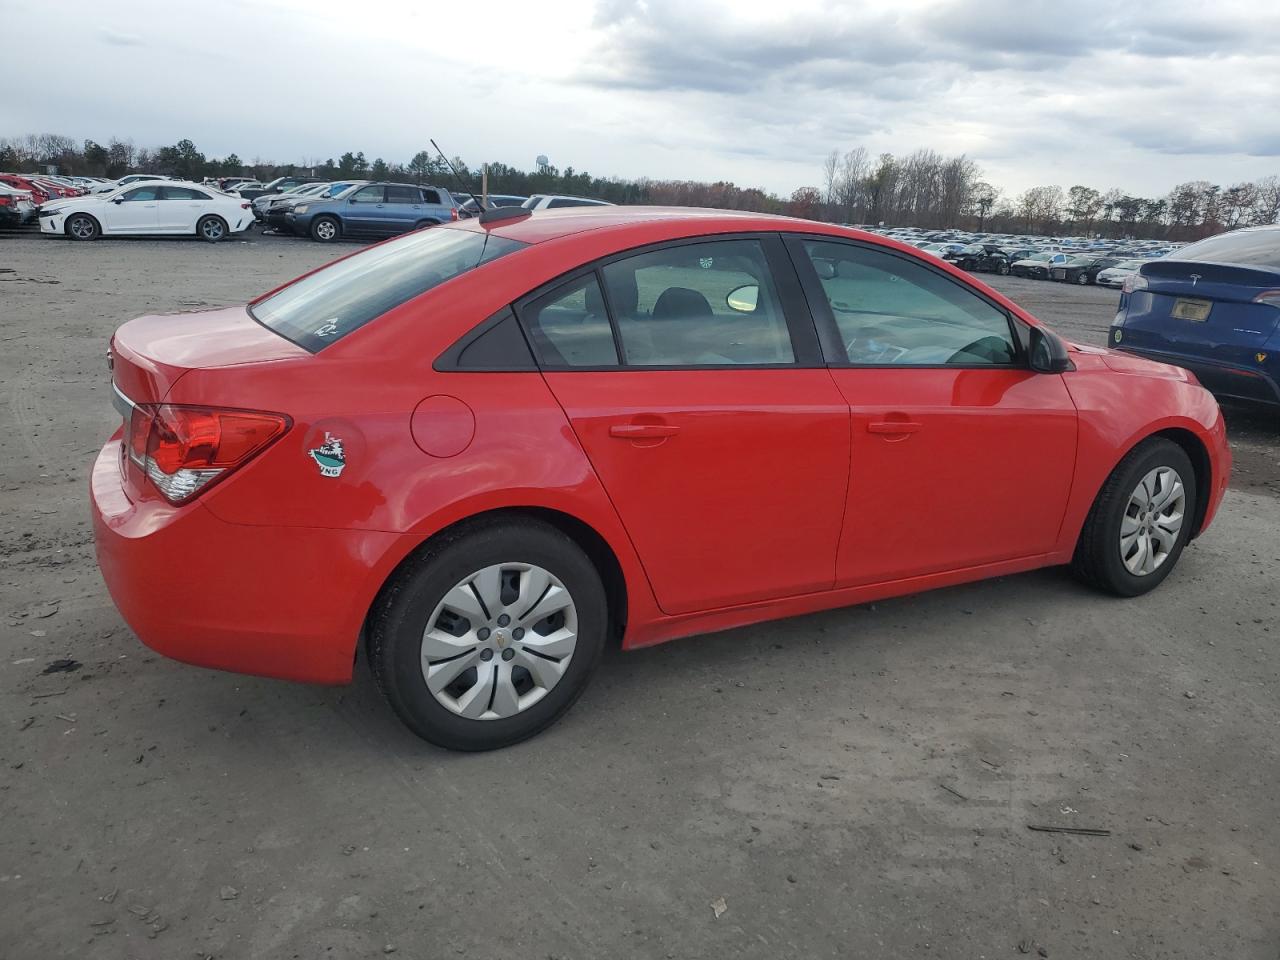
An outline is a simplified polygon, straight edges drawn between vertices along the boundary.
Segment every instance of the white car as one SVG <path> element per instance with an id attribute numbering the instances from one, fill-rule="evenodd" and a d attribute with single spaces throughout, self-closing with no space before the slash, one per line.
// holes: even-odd
<path id="1" fill-rule="evenodd" d="M 123 187 L 139 181 L 155 181 L 171 179 L 165 175 L 153 174 L 130 174 L 113 181 L 106 181 L 94 189 L 94 193 L 102 193 L 113 192 Z"/>
<path id="2" fill-rule="evenodd" d="M 561 195 L 532 195 L 520 205 L 523 209 L 535 210 L 588 206 L 615 205 L 608 202 L 585 198 Z"/>
<path id="3" fill-rule="evenodd" d="M 1115 288 L 1121 287 L 1126 279 L 1137 272 L 1143 264 L 1150 261 L 1143 259 L 1125 260 L 1099 272 L 1095 280 L 1098 285 Z"/>
<path id="4" fill-rule="evenodd" d="M 250 202 L 195 183 L 164 180 L 136 182 L 108 194 L 97 194 L 45 203 L 39 214 L 41 232 L 48 234 L 64 235 L 77 240 L 93 240 L 101 236 L 190 235 L 213 243 L 248 228 L 254 220 Z"/>

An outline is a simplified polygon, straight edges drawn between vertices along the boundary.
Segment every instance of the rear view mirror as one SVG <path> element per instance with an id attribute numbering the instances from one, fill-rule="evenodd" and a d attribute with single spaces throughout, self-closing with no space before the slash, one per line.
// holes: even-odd
<path id="1" fill-rule="evenodd" d="M 112 198 L 112 203 L 119 204 L 123 202 L 123 196 L 117 196 Z"/>
<path id="2" fill-rule="evenodd" d="M 758 303 L 759 289 L 758 285 L 750 284 L 735 289 L 726 296 L 726 303 L 729 308 L 738 312 L 749 313 L 755 312 Z"/>
<path id="3" fill-rule="evenodd" d="M 1030 331 L 1030 365 L 1033 370 L 1044 373 L 1060 373 L 1074 370 L 1075 366 L 1070 358 L 1065 342 L 1051 332 L 1039 326 L 1031 326 Z"/>
<path id="4" fill-rule="evenodd" d="M 835 266 L 830 260 L 820 259 L 814 259 L 813 264 L 815 271 L 820 279 L 825 280 L 834 278 L 837 273 Z"/>

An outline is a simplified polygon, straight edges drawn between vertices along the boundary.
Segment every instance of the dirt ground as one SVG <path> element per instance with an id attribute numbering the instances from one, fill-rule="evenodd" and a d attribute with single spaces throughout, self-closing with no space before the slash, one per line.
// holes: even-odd
<path id="1" fill-rule="evenodd" d="M 317 688 L 206 671 L 152 656 L 120 621 L 95 569 L 86 501 L 88 467 L 115 423 L 104 353 L 112 329 L 137 314 L 236 303 L 349 248 L 254 236 L 245 242 L 107 241 L 84 245 L 38 237 L 0 238 L 0 959 L 235 958 L 704 958 L 1253 958 L 1275 960 L 1280 944 L 1280 707 L 1276 562 L 1280 562 L 1280 417 L 1230 411 L 1239 477 L 1215 524 L 1156 593 L 1128 602 L 1098 596 L 1052 570 L 611 655 L 576 708 L 555 728 L 519 747 L 483 755 L 445 754 L 414 739 L 381 704 L 362 666 L 351 688 Z M 1002 279 L 997 284 L 1073 338 L 1101 344 L 1117 298 L 1113 291 Z M 1101 829 L 1107 836 L 1034 832 L 1029 825 Z M 83 664 L 72 672 L 49 671 L 63 657 Z"/>

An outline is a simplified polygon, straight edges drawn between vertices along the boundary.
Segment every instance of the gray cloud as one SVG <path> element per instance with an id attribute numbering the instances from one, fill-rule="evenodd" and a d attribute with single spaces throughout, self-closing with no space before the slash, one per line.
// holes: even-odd
<path id="1" fill-rule="evenodd" d="M 120 32 L 109 28 L 104 27 L 99 29 L 99 36 L 103 43 L 115 46 L 128 47 L 144 46 L 145 42 L 137 35 Z"/>

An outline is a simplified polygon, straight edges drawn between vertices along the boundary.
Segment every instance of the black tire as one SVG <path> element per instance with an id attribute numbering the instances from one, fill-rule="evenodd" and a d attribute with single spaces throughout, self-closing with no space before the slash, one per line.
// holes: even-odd
<path id="1" fill-rule="evenodd" d="M 1010 266 L 1006 263 L 1001 263 L 998 268 L 998 273 L 1003 276 L 1007 276 L 1010 272 Z"/>
<path id="2" fill-rule="evenodd" d="M 196 226 L 196 234 L 200 239 L 213 243 L 223 241 L 229 234 L 229 228 L 227 222 L 219 216 L 213 215 L 206 215 L 199 219 Z"/>
<path id="3" fill-rule="evenodd" d="M 101 235 L 101 228 L 99 223 L 93 216 L 83 213 L 77 213 L 68 218 L 64 226 L 64 231 L 71 239 L 79 241 L 90 241 L 98 239 Z"/>
<path id="4" fill-rule="evenodd" d="M 594 565 L 573 540 L 549 524 L 526 518 L 496 517 L 452 534 L 427 547 L 400 571 L 380 596 L 372 615 L 369 651 L 371 667 L 381 693 L 401 720 L 418 736 L 438 746 L 461 751 L 489 750 L 511 745 L 539 733 L 560 718 L 579 697 L 600 660 L 608 631 L 608 613 L 605 591 Z M 532 563 L 556 576 L 572 596 L 577 616 L 577 644 L 562 676 L 540 700 L 513 716 L 493 719 L 466 719 L 441 703 L 427 687 L 421 660 L 423 634 L 434 611 L 447 592 L 474 573 L 494 564 Z"/>
<path id="5" fill-rule="evenodd" d="M 1091 282 L 1088 272 L 1080 271 L 1076 277 L 1076 283 L 1080 285 L 1089 285 Z"/>
<path id="6" fill-rule="evenodd" d="M 337 218 L 330 216 L 318 216 L 312 220 L 309 231 L 312 239 L 319 242 L 334 242 L 341 238 L 342 232 L 341 222 Z"/>
<path id="7" fill-rule="evenodd" d="M 1083 581 L 1101 590 L 1123 597 L 1134 597 L 1155 589 L 1174 568 L 1190 535 L 1196 511 L 1198 491 L 1193 466 L 1185 451 L 1175 443 L 1163 438 L 1150 438 L 1131 450 L 1112 472 L 1099 492 L 1082 529 L 1072 562 L 1073 572 Z M 1135 575 L 1126 568 L 1120 549 L 1121 523 L 1129 507 L 1130 496 L 1149 472 L 1160 467 L 1168 467 L 1176 472 L 1184 487 L 1185 503 L 1181 525 L 1172 548 L 1162 562 L 1152 571 L 1143 575 Z"/>

